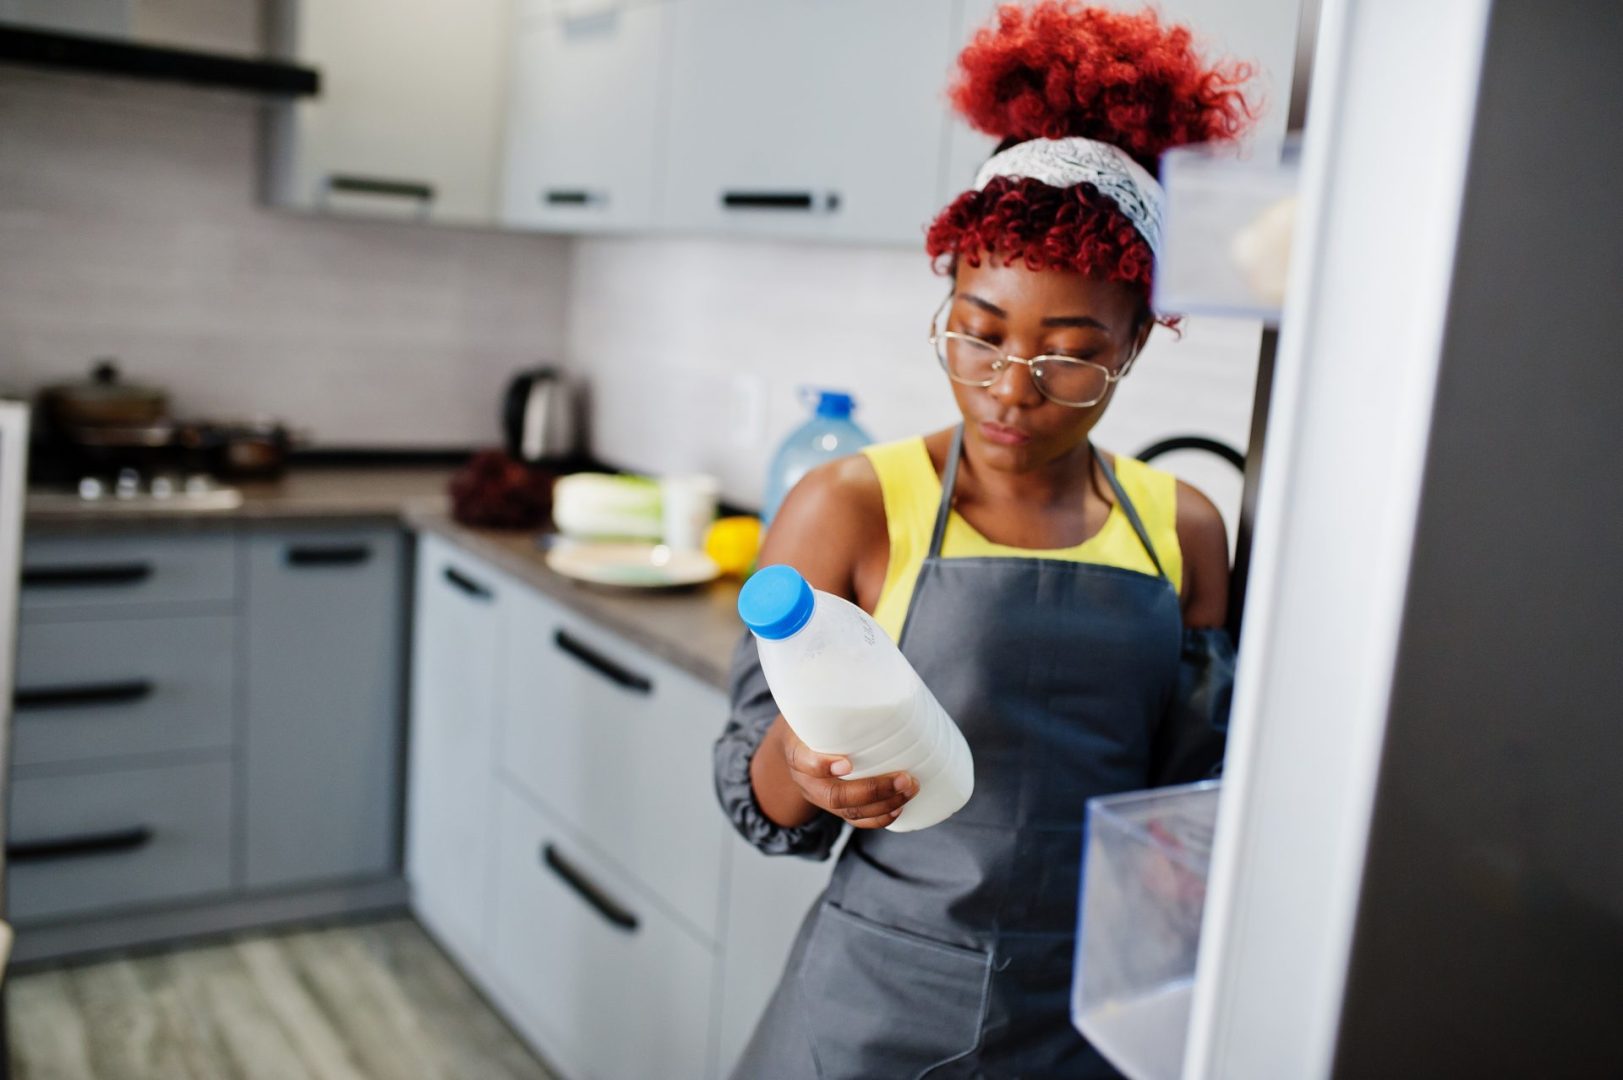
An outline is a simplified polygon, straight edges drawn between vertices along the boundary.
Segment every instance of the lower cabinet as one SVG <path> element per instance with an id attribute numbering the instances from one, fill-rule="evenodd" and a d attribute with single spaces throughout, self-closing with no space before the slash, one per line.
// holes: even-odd
<path id="1" fill-rule="evenodd" d="M 679 1080 L 727 1076 L 776 985 L 802 918 L 827 880 L 831 864 L 763 856 L 734 836 L 715 800 L 710 749 L 726 718 L 725 696 L 579 613 L 435 536 L 424 536 L 419 544 L 406 864 L 417 914 L 545 1059 L 570 1080 Z"/>
<path id="2" fill-rule="evenodd" d="M 227 892 L 232 887 L 231 763 L 227 755 L 215 755 L 213 759 L 155 766 L 21 778 L 12 782 L 7 881 L 9 915 L 26 934 L 29 925 L 44 920 L 112 911 Z"/>
<path id="3" fill-rule="evenodd" d="M 717 959 L 713 949 L 672 918 L 663 904 L 595 854 L 569 831 L 504 784 L 499 787 L 491 965 L 500 989 L 543 1053 L 574 1077 L 696 1079 L 714 1075 L 711 1002 Z"/>

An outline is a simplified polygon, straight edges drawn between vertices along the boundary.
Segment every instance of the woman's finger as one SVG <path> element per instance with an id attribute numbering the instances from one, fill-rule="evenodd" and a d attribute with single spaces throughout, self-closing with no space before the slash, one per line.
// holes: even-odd
<path id="1" fill-rule="evenodd" d="M 788 762 L 792 770 L 807 776 L 819 778 L 836 778 L 848 774 L 852 768 L 850 761 L 843 756 L 819 754 L 797 738 L 786 739 Z"/>
<path id="2" fill-rule="evenodd" d="M 900 813 L 900 809 L 878 816 L 849 821 L 849 823 L 853 828 L 864 829 L 876 829 L 888 827 L 897 817 Z"/>
<path id="3" fill-rule="evenodd" d="M 909 793 L 895 795 L 887 799 L 864 805 L 840 808 L 833 811 L 847 820 L 852 822 L 885 816 L 897 812 L 913 796 Z"/>

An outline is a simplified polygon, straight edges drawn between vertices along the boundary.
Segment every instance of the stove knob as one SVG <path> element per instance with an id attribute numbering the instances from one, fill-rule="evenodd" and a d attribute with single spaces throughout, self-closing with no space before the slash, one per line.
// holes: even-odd
<path id="1" fill-rule="evenodd" d="M 79 481 L 78 490 L 79 497 L 84 500 L 96 500 L 102 498 L 105 493 L 105 486 L 99 478 L 86 476 Z"/>
<path id="2" fill-rule="evenodd" d="M 135 469 L 125 468 L 119 471 L 115 487 L 115 495 L 121 499 L 128 499 L 136 497 L 140 491 L 140 475 Z"/>
<path id="3" fill-rule="evenodd" d="M 150 492 L 153 497 L 161 499 L 170 498 L 175 492 L 175 486 L 173 480 L 167 476 L 157 476 L 151 481 Z"/>

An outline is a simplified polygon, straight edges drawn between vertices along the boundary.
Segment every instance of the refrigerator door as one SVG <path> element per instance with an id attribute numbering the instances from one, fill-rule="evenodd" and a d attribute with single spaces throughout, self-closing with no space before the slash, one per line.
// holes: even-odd
<path id="1" fill-rule="evenodd" d="M 0 401 L 0 838 L 6 835 L 5 810 L 8 804 L 10 729 L 16 653 L 16 627 L 29 423 L 28 407 L 17 402 Z M 4 845 L 0 842 L 0 919 L 5 915 L 5 864 Z"/>

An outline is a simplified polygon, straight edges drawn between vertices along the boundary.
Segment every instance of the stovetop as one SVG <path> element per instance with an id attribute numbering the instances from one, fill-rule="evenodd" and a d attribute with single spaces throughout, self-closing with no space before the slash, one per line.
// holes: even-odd
<path id="1" fill-rule="evenodd" d="M 29 505 L 38 508 L 77 506 L 111 510 L 148 510 L 155 507 L 198 512 L 232 510 L 242 505 L 242 494 L 238 489 L 224 484 L 206 473 L 148 472 L 123 467 L 114 475 L 86 474 L 70 487 L 32 485 L 29 492 Z"/>

